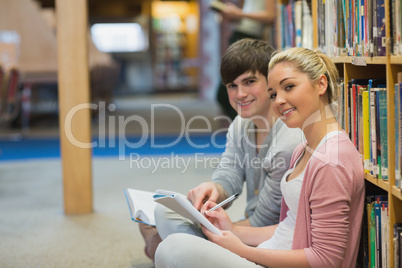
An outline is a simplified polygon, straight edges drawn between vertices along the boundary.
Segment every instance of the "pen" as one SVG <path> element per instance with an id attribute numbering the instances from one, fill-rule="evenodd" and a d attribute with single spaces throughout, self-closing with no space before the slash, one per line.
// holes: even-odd
<path id="1" fill-rule="evenodd" d="M 209 210 L 205 212 L 204 211 L 204 215 L 208 212 L 214 211 L 215 210 L 219 208 L 220 207 L 221 207 L 235 199 L 236 199 L 239 194 L 240 193 L 236 193 L 215 206 Z"/>

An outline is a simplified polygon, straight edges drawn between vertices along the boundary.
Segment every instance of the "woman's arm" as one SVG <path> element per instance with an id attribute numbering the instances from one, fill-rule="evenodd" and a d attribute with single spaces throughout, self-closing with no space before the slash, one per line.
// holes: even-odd
<path id="1" fill-rule="evenodd" d="M 273 23 L 275 19 L 276 15 L 276 8 L 275 1 L 273 0 L 265 0 L 265 4 L 266 8 L 267 9 L 256 12 L 248 13 L 244 13 L 243 10 L 232 3 L 228 3 L 225 9 L 222 11 L 223 15 L 230 19 L 234 20 L 238 20 L 244 18 L 252 19 L 266 24 Z"/>
<path id="2" fill-rule="evenodd" d="M 297 250 L 275 250 L 252 247 L 245 244 L 236 235 L 229 231 L 223 231 L 223 236 L 216 235 L 211 232 L 203 227 L 203 231 L 207 236 L 209 240 L 252 262 L 268 267 L 310 267 L 310 266 L 306 257 L 303 249 Z"/>
<path id="3" fill-rule="evenodd" d="M 245 244 L 256 247 L 257 246 L 263 242 L 271 238 L 273 235 L 278 225 L 278 224 L 274 225 L 261 227 L 243 226 L 239 225 L 233 225 L 232 229 L 231 231 Z"/>
<path id="4" fill-rule="evenodd" d="M 245 244 L 253 246 L 256 246 L 272 237 L 277 227 L 277 225 L 266 226 L 262 227 L 240 226 L 234 225 L 231 221 L 225 210 L 223 208 L 219 208 L 214 211 L 207 211 L 216 205 L 215 203 L 208 201 L 201 209 L 201 213 L 207 212 L 205 214 L 209 221 L 215 226 L 221 230 L 225 230 L 230 231 L 234 234 Z"/>

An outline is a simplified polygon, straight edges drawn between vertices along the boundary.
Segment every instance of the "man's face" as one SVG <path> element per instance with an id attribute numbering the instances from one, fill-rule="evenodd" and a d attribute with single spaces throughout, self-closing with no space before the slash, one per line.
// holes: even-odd
<path id="1" fill-rule="evenodd" d="M 271 103 L 270 96 L 267 90 L 268 89 L 266 76 L 261 74 L 258 72 L 254 74 L 250 71 L 237 77 L 233 82 L 226 84 L 226 86 L 231 106 L 233 107 L 242 118 L 249 118 L 257 116 L 267 117 Z"/>

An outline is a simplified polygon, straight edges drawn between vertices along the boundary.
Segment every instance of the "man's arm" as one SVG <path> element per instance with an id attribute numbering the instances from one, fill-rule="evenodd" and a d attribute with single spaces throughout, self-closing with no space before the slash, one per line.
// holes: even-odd
<path id="1" fill-rule="evenodd" d="M 229 196 L 227 193 L 220 184 L 215 183 L 211 182 L 204 182 L 189 191 L 187 195 L 187 198 L 192 202 L 194 207 L 198 210 L 200 210 L 203 204 L 207 201 L 211 201 L 215 203 L 219 203 L 224 200 Z"/>

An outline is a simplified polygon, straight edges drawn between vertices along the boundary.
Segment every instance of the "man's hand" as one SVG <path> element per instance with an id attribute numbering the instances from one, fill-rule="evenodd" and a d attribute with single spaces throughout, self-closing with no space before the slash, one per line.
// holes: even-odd
<path id="1" fill-rule="evenodd" d="M 203 205 L 205 201 L 211 201 L 217 203 L 218 199 L 222 199 L 225 197 L 219 195 L 223 195 L 223 190 L 221 186 L 212 182 L 205 182 L 192 189 L 188 192 L 187 197 L 192 203 L 194 207 L 198 210 L 200 210 Z"/>

